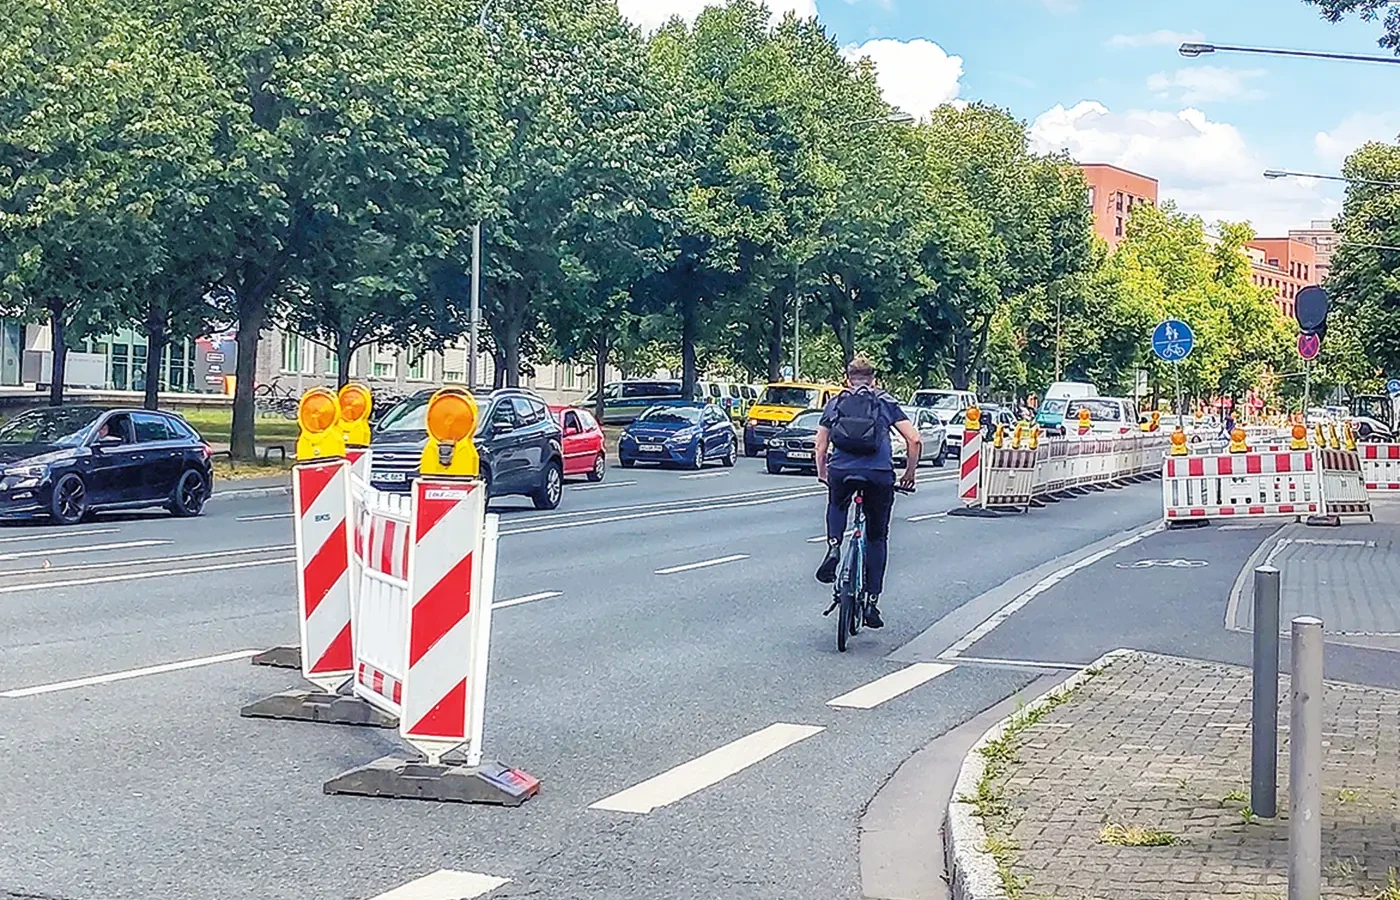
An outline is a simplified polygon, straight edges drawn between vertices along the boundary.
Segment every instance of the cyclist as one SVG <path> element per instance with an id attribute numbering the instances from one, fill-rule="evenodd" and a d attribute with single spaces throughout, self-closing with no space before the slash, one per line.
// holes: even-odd
<path id="1" fill-rule="evenodd" d="M 819 479 L 828 485 L 827 526 L 828 550 L 815 576 L 822 584 L 834 583 L 840 560 L 842 538 L 847 527 L 849 506 L 856 492 L 863 492 L 866 521 L 866 586 L 868 595 L 863 617 L 867 628 L 883 628 L 878 606 L 886 569 L 888 531 L 894 502 L 895 480 L 890 429 L 897 428 L 907 447 L 907 464 L 899 482 L 904 489 L 913 489 L 920 455 L 920 436 L 897 401 L 877 386 L 874 367 L 864 356 L 857 356 L 847 368 L 846 389 L 827 404 L 816 433 L 816 461 Z"/>

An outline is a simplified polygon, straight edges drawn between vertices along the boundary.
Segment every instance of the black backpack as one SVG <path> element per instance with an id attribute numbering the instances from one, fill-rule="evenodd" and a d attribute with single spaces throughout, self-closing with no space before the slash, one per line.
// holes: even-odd
<path id="1" fill-rule="evenodd" d="M 872 456 L 878 452 L 880 445 L 881 414 L 882 404 L 879 396 L 874 390 L 860 390 L 841 393 L 834 408 L 835 419 L 830 431 L 831 442 L 839 449 L 854 456 Z"/>

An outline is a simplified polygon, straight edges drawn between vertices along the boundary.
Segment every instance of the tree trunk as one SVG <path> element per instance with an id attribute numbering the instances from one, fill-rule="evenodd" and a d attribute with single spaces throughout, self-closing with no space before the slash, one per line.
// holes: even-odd
<path id="1" fill-rule="evenodd" d="M 693 399 L 698 378 L 696 351 L 696 344 L 698 329 L 697 299 L 689 295 L 682 304 L 682 398 Z"/>
<path id="2" fill-rule="evenodd" d="M 61 406 L 63 402 L 67 352 L 65 331 L 66 325 L 63 319 L 63 303 L 56 301 L 49 304 L 51 335 L 53 344 L 49 406 Z"/>
<path id="3" fill-rule="evenodd" d="M 349 373 L 355 349 L 348 334 L 338 334 L 336 340 L 335 350 L 337 361 L 337 388 L 343 388 L 349 381 Z"/>
<path id="4" fill-rule="evenodd" d="M 498 348 L 492 350 L 493 368 L 493 390 L 500 390 L 504 385 L 505 370 L 504 357 L 502 351 Z"/>
<path id="5" fill-rule="evenodd" d="M 604 402 L 603 391 L 606 379 L 606 372 L 609 353 L 609 342 L 607 334 L 600 332 L 596 340 L 594 350 L 594 363 L 596 388 L 593 410 L 594 418 L 601 424 L 604 420 Z"/>
<path id="6" fill-rule="evenodd" d="M 152 303 L 148 307 L 145 323 L 147 340 L 147 365 L 144 389 L 144 409 L 153 410 L 159 409 L 159 377 L 162 367 L 164 352 L 168 343 L 168 317 L 165 311 L 156 304 Z"/>
<path id="7" fill-rule="evenodd" d="M 768 378 L 770 382 L 775 382 L 780 379 L 782 372 L 782 362 L 783 340 L 786 323 L 782 311 L 778 311 L 774 316 L 769 329 L 767 344 L 767 360 Z"/>
<path id="8" fill-rule="evenodd" d="M 245 297 L 241 292 L 237 300 L 238 320 L 236 334 L 237 355 L 235 393 L 230 441 L 231 455 L 236 459 L 252 461 L 256 458 L 255 430 L 255 385 L 257 353 L 260 336 L 267 314 L 265 297 Z"/>
<path id="9" fill-rule="evenodd" d="M 967 390 L 969 383 L 969 363 L 971 335 L 964 329 L 955 335 L 954 341 L 952 362 L 949 369 L 949 375 L 952 386 L 955 390 Z"/>

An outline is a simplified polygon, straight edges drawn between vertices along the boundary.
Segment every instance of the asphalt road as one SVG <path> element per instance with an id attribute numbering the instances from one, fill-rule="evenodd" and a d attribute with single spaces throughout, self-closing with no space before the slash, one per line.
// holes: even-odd
<path id="1" fill-rule="evenodd" d="M 1156 482 L 1093 495 L 1021 516 L 989 520 L 943 518 L 954 502 L 954 469 L 925 469 L 920 492 L 897 502 L 883 631 L 862 633 L 844 656 L 835 650 L 834 622 L 821 616 L 830 593 L 810 576 L 821 555 L 823 492 L 811 478 L 763 474 L 761 460 L 742 460 L 733 471 L 613 470 L 603 486 L 569 486 L 562 509 L 548 514 L 503 501 L 497 601 L 559 591 L 558 596 L 503 608 L 494 616 L 486 752 L 541 778 L 543 792 L 520 809 L 500 809 L 324 796 L 324 780 L 399 748 L 390 732 L 238 718 L 242 704 L 298 684 L 294 673 L 249 667 L 246 653 L 293 641 L 296 631 L 289 500 L 286 496 L 216 499 L 200 520 L 178 522 L 160 514 L 109 519 L 71 530 L 26 525 L 0 529 L 0 812 L 0 897 L 36 895 L 67 900 L 258 897 L 369 899 L 442 869 L 511 879 L 490 897 L 800 898 L 860 896 L 856 832 L 861 811 L 899 764 L 928 741 L 1030 684 L 1044 669 L 970 662 L 913 670 L 890 655 L 1008 579 L 1118 534 L 1150 526 L 1161 513 Z M 589 808 L 627 789 L 745 737 L 768 757 L 644 813 Z M 830 707 L 828 701 L 900 671 L 928 681 L 886 700 L 877 686 L 863 709 Z M 237 655 L 234 659 L 148 674 L 141 668 Z M 464 889 L 414 894 L 423 900 L 477 895 Z M 1073 660 L 1091 646 L 1053 647 Z M 1058 628 L 1054 620 L 1038 625 L 1040 642 Z M 659 570 L 728 559 L 669 575 Z"/>

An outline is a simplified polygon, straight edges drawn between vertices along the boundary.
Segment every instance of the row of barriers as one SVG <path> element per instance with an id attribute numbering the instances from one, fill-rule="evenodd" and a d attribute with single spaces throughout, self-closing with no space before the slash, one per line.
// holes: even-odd
<path id="1" fill-rule="evenodd" d="M 415 758 L 385 757 L 337 776 L 323 785 L 326 793 L 518 805 L 538 791 L 539 781 L 523 771 L 483 759 L 484 718 L 499 517 L 487 514 L 487 493 L 471 443 L 477 408 L 469 393 L 446 388 L 430 401 L 426 420 L 431 439 L 417 478 L 406 495 L 378 491 L 367 483 L 368 450 L 343 443 L 359 415 L 368 416 L 368 391 L 351 384 L 339 396 L 317 388 L 303 397 L 298 462 L 292 473 L 300 647 L 275 649 L 254 659 L 256 664 L 296 666 L 315 690 L 290 690 L 243 707 L 242 716 L 398 729 L 401 740 L 416 752 Z"/>

